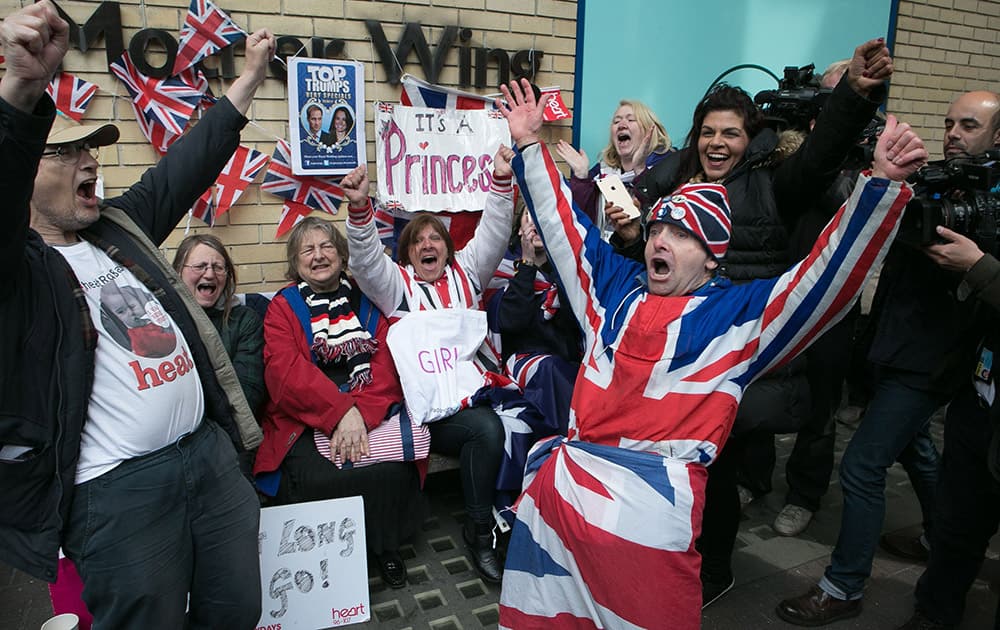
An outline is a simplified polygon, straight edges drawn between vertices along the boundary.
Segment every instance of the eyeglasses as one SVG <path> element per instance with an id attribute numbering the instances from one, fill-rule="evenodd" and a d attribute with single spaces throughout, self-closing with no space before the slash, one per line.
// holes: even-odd
<path id="1" fill-rule="evenodd" d="M 224 265 L 217 263 L 210 264 L 206 262 L 191 265 L 185 264 L 183 267 L 192 269 L 200 274 L 206 273 L 210 267 L 216 275 L 225 275 L 228 273 L 227 269 Z"/>
<path id="2" fill-rule="evenodd" d="M 318 245 L 318 250 L 322 252 L 325 255 L 331 255 L 336 252 L 336 247 L 331 241 L 326 241 Z M 317 251 L 317 246 L 310 246 L 299 251 L 299 256 L 306 257 L 315 255 Z"/>
<path id="3" fill-rule="evenodd" d="M 65 164 L 76 164 L 79 160 L 82 153 L 86 152 L 97 161 L 99 154 L 99 148 L 91 146 L 88 142 L 79 142 L 81 143 L 63 144 L 59 145 L 52 149 L 43 151 L 42 157 L 56 157 Z"/>

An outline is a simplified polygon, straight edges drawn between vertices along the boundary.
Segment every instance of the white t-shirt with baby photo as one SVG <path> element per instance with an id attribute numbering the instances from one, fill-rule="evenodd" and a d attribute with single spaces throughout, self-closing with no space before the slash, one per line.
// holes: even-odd
<path id="1" fill-rule="evenodd" d="M 83 241 L 74 245 L 58 247 L 57 251 L 69 262 L 83 289 L 98 336 L 93 387 L 82 436 L 76 483 L 82 483 L 100 476 L 125 460 L 141 456 L 167 446 L 198 427 L 204 412 L 204 395 L 190 349 L 178 327 L 159 302 L 131 272 L 93 244 Z"/>

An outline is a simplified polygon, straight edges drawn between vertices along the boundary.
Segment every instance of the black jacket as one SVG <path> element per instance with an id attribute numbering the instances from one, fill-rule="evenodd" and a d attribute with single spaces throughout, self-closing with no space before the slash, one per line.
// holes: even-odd
<path id="1" fill-rule="evenodd" d="M 48 581 L 56 579 L 57 552 L 72 496 L 82 429 L 86 419 L 93 377 L 97 338 L 80 285 L 67 262 L 29 226 L 29 206 L 35 174 L 55 112 L 51 99 L 43 96 L 32 114 L 22 113 L 0 99 L 0 193 L 6 204 L 6 225 L 0 233 L 0 496 L 5 504 L 0 513 L 0 557 L 2 561 Z M 102 206 L 102 218 L 79 234 L 128 268 L 147 285 L 178 324 L 191 349 L 205 393 L 206 416 L 220 423 L 240 446 L 252 447 L 261 437 L 245 432 L 249 411 L 221 343 L 203 312 L 181 286 L 180 281 L 156 250 L 194 201 L 213 181 L 235 149 L 246 119 L 223 97 L 184 138 L 178 141 L 164 158 L 121 196 Z"/>
<path id="2" fill-rule="evenodd" d="M 559 297 L 560 306 L 550 319 L 546 319 L 542 307 L 546 295 L 534 293 L 534 283 L 539 268 L 529 265 L 519 265 L 513 278 L 495 299 L 499 300 L 496 311 L 496 327 L 500 331 L 504 361 L 512 354 L 523 353 L 554 354 L 570 362 L 579 363 L 582 357 L 582 333 L 565 297 L 560 292 Z M 548 265 L 545 270 L 549 278 L 554 277 L 554 272 Z"/>

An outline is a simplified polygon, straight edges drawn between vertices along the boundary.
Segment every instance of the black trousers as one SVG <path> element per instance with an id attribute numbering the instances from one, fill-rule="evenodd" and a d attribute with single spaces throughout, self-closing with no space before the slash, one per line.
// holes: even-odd
<path id="1" fill-rule="evenodd" d="M 950 404 L 945 423 L 945 445 L 939 475 L 934 527 L 930 535 L 931 550 L 927 568 L 919 580 L 916 589 L 917 607 L 924 615 L 944 624 L 958 624 L 964 612 L 966 596 L 981 567 L 990 538 L 995 534 L 1000 523 L 1000 485 L 987 469 L 987 456 L 993 430 L 989 420 L 989 410 L 981 405 L 972 384 L 963 387 Z"/>
<path id="2" fill-rule="evenodd" d="M 504 432 L 501 421 L 491 407 L 478 406 L 464 409 L 447 418 L 428 424 L 431 435 L 431 451 L 459 458 L 464 501 L 467 514 L 474 523 L 484 525 L 491 521 L 497 476 L 504 452 Z"/>

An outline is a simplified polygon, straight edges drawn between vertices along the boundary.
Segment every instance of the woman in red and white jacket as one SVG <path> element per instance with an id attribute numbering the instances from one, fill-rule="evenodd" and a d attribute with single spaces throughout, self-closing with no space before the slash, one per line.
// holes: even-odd
<path id="1" fill-rule="evenodd" d="M 395 262 L 386 254 L 379 240 L 370 198 L 366 166 L 359 167 L 344 177 L 341 184 L 350 203 L 347 230 L 353 273 L 359 287 L 394 324 L 411 312 L 450 309 L 484 310 L 483 294 L 505 251 L 513 216 L 512 149 L 502 146 L 495 156 L 491 186 L 480 222 L 471 241 L 457 253 L 446 227 L 432 214 L 420 214 L 405 227 L 398 243 L 399 263 Z M 457 413 L 429 423 L 432 451 L 459 457 L 465 505 L 468 517 L 463 534 L 473 560 L 483 578 L 496 584 L 501 580 L 501 568 L 493 548 L 492 515 L 496 478 L 504 451 L 504 431 L 500 420 L 490 406 L 474 406 L 466 399 Z M 500 372 L 498 352 L 484 341 L 474 363 L 483 372 Z M 409 397 L 404 376 L 404 392 Z"/>

